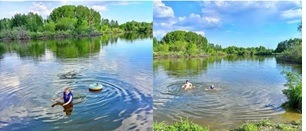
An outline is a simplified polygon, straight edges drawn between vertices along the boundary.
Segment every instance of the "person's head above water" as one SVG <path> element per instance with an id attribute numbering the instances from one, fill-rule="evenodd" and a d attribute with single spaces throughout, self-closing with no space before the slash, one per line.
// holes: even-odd
<path id="1" fill-rule="evenodd" d="M 211 85 L 210 88 L 213 89 L 214 89 L 214 85 Z"/>
<path id="2" fill-rule="evenodd" d="M 70 93 L 70 89 L 68 88 L 69 87 L 65 88 L 65 93 L 68 94 Z"/>

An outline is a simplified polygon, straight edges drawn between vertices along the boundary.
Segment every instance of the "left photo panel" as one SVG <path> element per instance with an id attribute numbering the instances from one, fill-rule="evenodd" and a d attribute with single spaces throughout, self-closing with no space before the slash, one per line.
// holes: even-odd
<path id="1" fill-rule="evenodd" d="M 153 1 L 145 1 L 130 2 L 124 1 L 99 1 L 85 2 L 63 1 L 49 1 L 43 2 L 29 1 L 7 2 L 0 2 L 0 105 L 0 130 L 35 131 L 45 130 L 43 131 L 55 130 L 59 131 L 74 130 L 108 131 L 115 130 L 152 130 L 153 118 L 153 106 L 152 89 L 153 83 L 152 54 L 153 46 L 152 41 Z"/>

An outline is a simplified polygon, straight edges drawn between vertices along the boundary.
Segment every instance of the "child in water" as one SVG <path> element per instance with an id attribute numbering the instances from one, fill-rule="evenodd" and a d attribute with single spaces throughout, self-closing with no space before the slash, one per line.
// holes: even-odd
<path id="1" fill-rule="evenodd" d="M 185 83 L 182 87 L 184 90 L 192 89 L 192 85 L 187 79 Z"/>
<path id="2" fill-rule="evenodd" d="M 68 116 L 72 114 L 71 113 L 73 108 L 73 95 L 70 89 L 69 88 L 65 88 L 65 91 L 63 93 L 63 97 L 61 97 L 54 100 L 58 103 L 53 104 L 52 107 L 56 106 L 54 105 L 59 105 L 63 106 L 64 110 Z M 61 102 L 61 99 L 65 100 L 63 101 L 65 102 Z"/>
<path id="3" fill-rule="evenodd" d="M 212 90 L 214 90 L 215 89 L 214 85 L 211 85 L 210 88 Z"/>

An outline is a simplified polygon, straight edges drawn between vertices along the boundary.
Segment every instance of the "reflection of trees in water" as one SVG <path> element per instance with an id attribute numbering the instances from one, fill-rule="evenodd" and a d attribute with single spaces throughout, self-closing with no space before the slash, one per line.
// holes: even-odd
<path id="1" fill-rule="evenodd" d="M 121 35 L 120 36 L 121 39 L 125 39 L 124 40 L 133 42 L 134 40 L 141 39 L 145 39 L 151 37 L 149 38 L 153 38 L 152 33 L 151 33 L 145 32 L 147 33 L 125 33 Z"/>
<path id="2" fill-rule="evenodd" d="M 4 49 L 3 51 L 4 53 L 8 52 L 11 53 L 15 52 L 16 53 L 22 58 L 32 57 L 35 58 L 41 57 L 45 52 L 45 47 L 42 41 L 41 42 L 35 41 L 29 42 L 31 43 L 24 41 L 15 41 L 7 44 L 5 43 L 1 43 L 0 45 L 3 45 Z"/>
<path id="3" fill-rule="evenodd" d="M 190 58 L 192 59 L 184 58 L 181 58 L 177 59 L 155 59 L 153 62 L 153 67 L 154 73 L 158 67 L 162 67 L 165 71 L 166 70 L 168 75 L 176 76 L 180 77 L 183 76 L 194 76 L 200 74 L 201 72 L 206 70 L 209 63 L 213 63 L 211 62 L 215 61 L 215 58 Z"/>
<path id="4" fill-rule="evenodd" d="M 224 56 L 224 60 L 226 60 L 232 62 L 245 60 L 249 61 L 253 61 L 264 62 L 265 59 L 269 58 L 273 58 L 273 56 L 258 56 L 254 55 L 246 56 L 230 55 L 225 57 Z"/>
<path id="5" fill-rule="evenodd" d="M 0 43 L 0 59 L 2 59 L 5 52 L 5 49 L 4 44 Z"/>
<path id="6" fill-rule="evenodd" d="M 233 56 L 220 57 L 200 58 L 189 58 L 161 59 L 154 59 L 153 64 L 153 71 L 156 72 L 159 67 L 165 70 L 168 75 L 173 76 L 179 77 L 186 76 L 195 76 L 202 73 L 203 71 L 207 70 L 207 67 L 212 64 L 216 64 L 221 65 L 222 63 L 220 62 L 225 61 L 231 62 L 244 61 L 251 61 L 258 62 L 258 64 L 264 63 L 266 59 L 274 59 L 274 56 L 239 56 L 231 55 Z M 290 66 L 292 69 L 298 71 L 296 72 L 301 72 L 301 66 L 290 64 L 291 65 L 286 65 L 277 61 L 275 62 L 281 66 Z"/>
<path id="7" fill-rule="evenodd" d="M 277 57 L 275 58 L 278 65 L 279 64 L 281 66 L 286 67 L 284 68 L 288 67 L 291 67 L 293 71 L 298 73 L 302 74 L 302 65 L 300 64 L 291 63 L 287 61 L 285 61 L 282 59 Z"/>
<path id="8" fill-rule="evenodd" d="M 135 40 L 143 39 L 152 38 L 152 33 L 121 33 L 123 34 L 119 34 L 105 35 L 101 36 L 101 42 L 104 44 L 109 45 L 107 44 L 112 44 L 117 43 L 118 39 L 121 39 L 127 41 L 133 42 Z"/>
<path id="9" fill-rule="evenodd" d="M 28 58 L 26 57 L 37 58 L 41 57 L 45 54 L 46 48 L 54 53 L 56 57 L 61 58 L 71 58 L 86 57 L 94 53 L 100 52 L 101 46 L 106 46 L 109 44 L 113 44 L 117 43 L 118 39 L 122 39 L 126 40 L 131 41 L 138 39 L 142 39 L 150 37 L 150 34 L 145 34 L 133 33 L 135 34 L 130 33 L 130 34 L 105 35 L 104 35 L 100 37 L 80 38 L 63 39 L 49 40 L 14 41 L 5 43 L 0 43 L 0 59 L 2 58 L 5 53 L 16 53 L 22 58 Z"/>
<path id="10" fill-rule="evenodd" d="M 86 38 L 84 39 L 68 39 L 60 41 L 48 41 L 47 44 L 47 48 L 51 50 L 57 57 L 62 58 L 70 58 L 85 57 L 91 54 L 92 53 L 98 52 L 100 50 L 100 46 L 99 39 Z"/>

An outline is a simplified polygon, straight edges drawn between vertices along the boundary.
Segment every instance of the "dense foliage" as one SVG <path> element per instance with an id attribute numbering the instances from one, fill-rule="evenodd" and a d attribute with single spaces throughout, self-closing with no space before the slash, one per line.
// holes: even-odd
<path id="1" fill-rule="evenodd" d="M 234 55 L 269 55 L 273 54 L 273 50 L 271 49 L 266 49 L 266 48 L 262 46 L 258 47 L 247 48 L 232 46 L 226 48 L 222 48 L 221 45 L 216 45 L 212 43 L 208 43 L 207 39 L 201 35 L 193 32 L 189 32 L 183 31 L 178 30 L 178 31 L 169 32 L 159 41 L 155 38 L 153 39 L 154 51 L 154 55 L 175 56 L 198 56 L 219 55 L 227 55 L 225 54 Z"/>
<path id="2" fill-rule="evenodd" d="M 103 34 L 108 33 L 120 33 L 127 32 L 148 33 L 152 33 L 152 23 L 131 21 L 120 25 L 119 26 L 118 21 L 101 18 L 101 15 L 96 11 L 85 6 L 79 5 L 80 6 L 69 5 L 65 5 L 54 9 L 50 14 L 46 20 L 37 14 L 31 12 L 27 14 L 16 14 L 11 18 L 5 18 L 0 20 L 0 39 L 5 40 L 28 39 L 51 38 L 65 37 L 78 36 L 90 36 Z"/>
<path id="3" fill-rule="evenodd" d="M 302 39 L 298 38 L 294 38 L 296 39 L 291 39 L 280 42 L 277 47 L 275 51 L 276 53 L 280 53 L 279 54 L 277 58 L 282 60 L 297 63 L 302 64 Z"/>
<path id="4" fill-rule="evenodd" d="M 296 38 L 295 39 L 291 39 L 280 42 L 278 44 L 277 49 L 276 47 L 275 52 L 280 53 L 284 52 L 284 51 L 289 49 L 289 50 L 295 47 L 296 46 L 298 46 L 302 44 L 302 39 Z"/>
<path id="5" fill-rule="evenodd" d="M 287 97 L 288 98 L 288 102 L 285 103 L 285 106 L 296 109 L 300 111 L 302 111 L 302 80 L 301 75 L 296 73 L 283 71 L 282 73 L 286 75 L 287 82 L 285 86 L 289 87 L 288 88 L 283 90 L 283 92 Z"/>
<path id="6" fill-rule="evenodd" d="M 285 61 L 289 61 L 290 62 L 302 64 L 302 39 L 298 38 L 294 38 L 296 39 L 291 39 L 280 42 L 277 47 L 275 51 L 276 53 L 280 53 L 279 54 L 277 58 L 277 59 Z M 297 28 L 297 29 L 300 33 L 302 30 L 302 24 L 301 22 Z"/>

